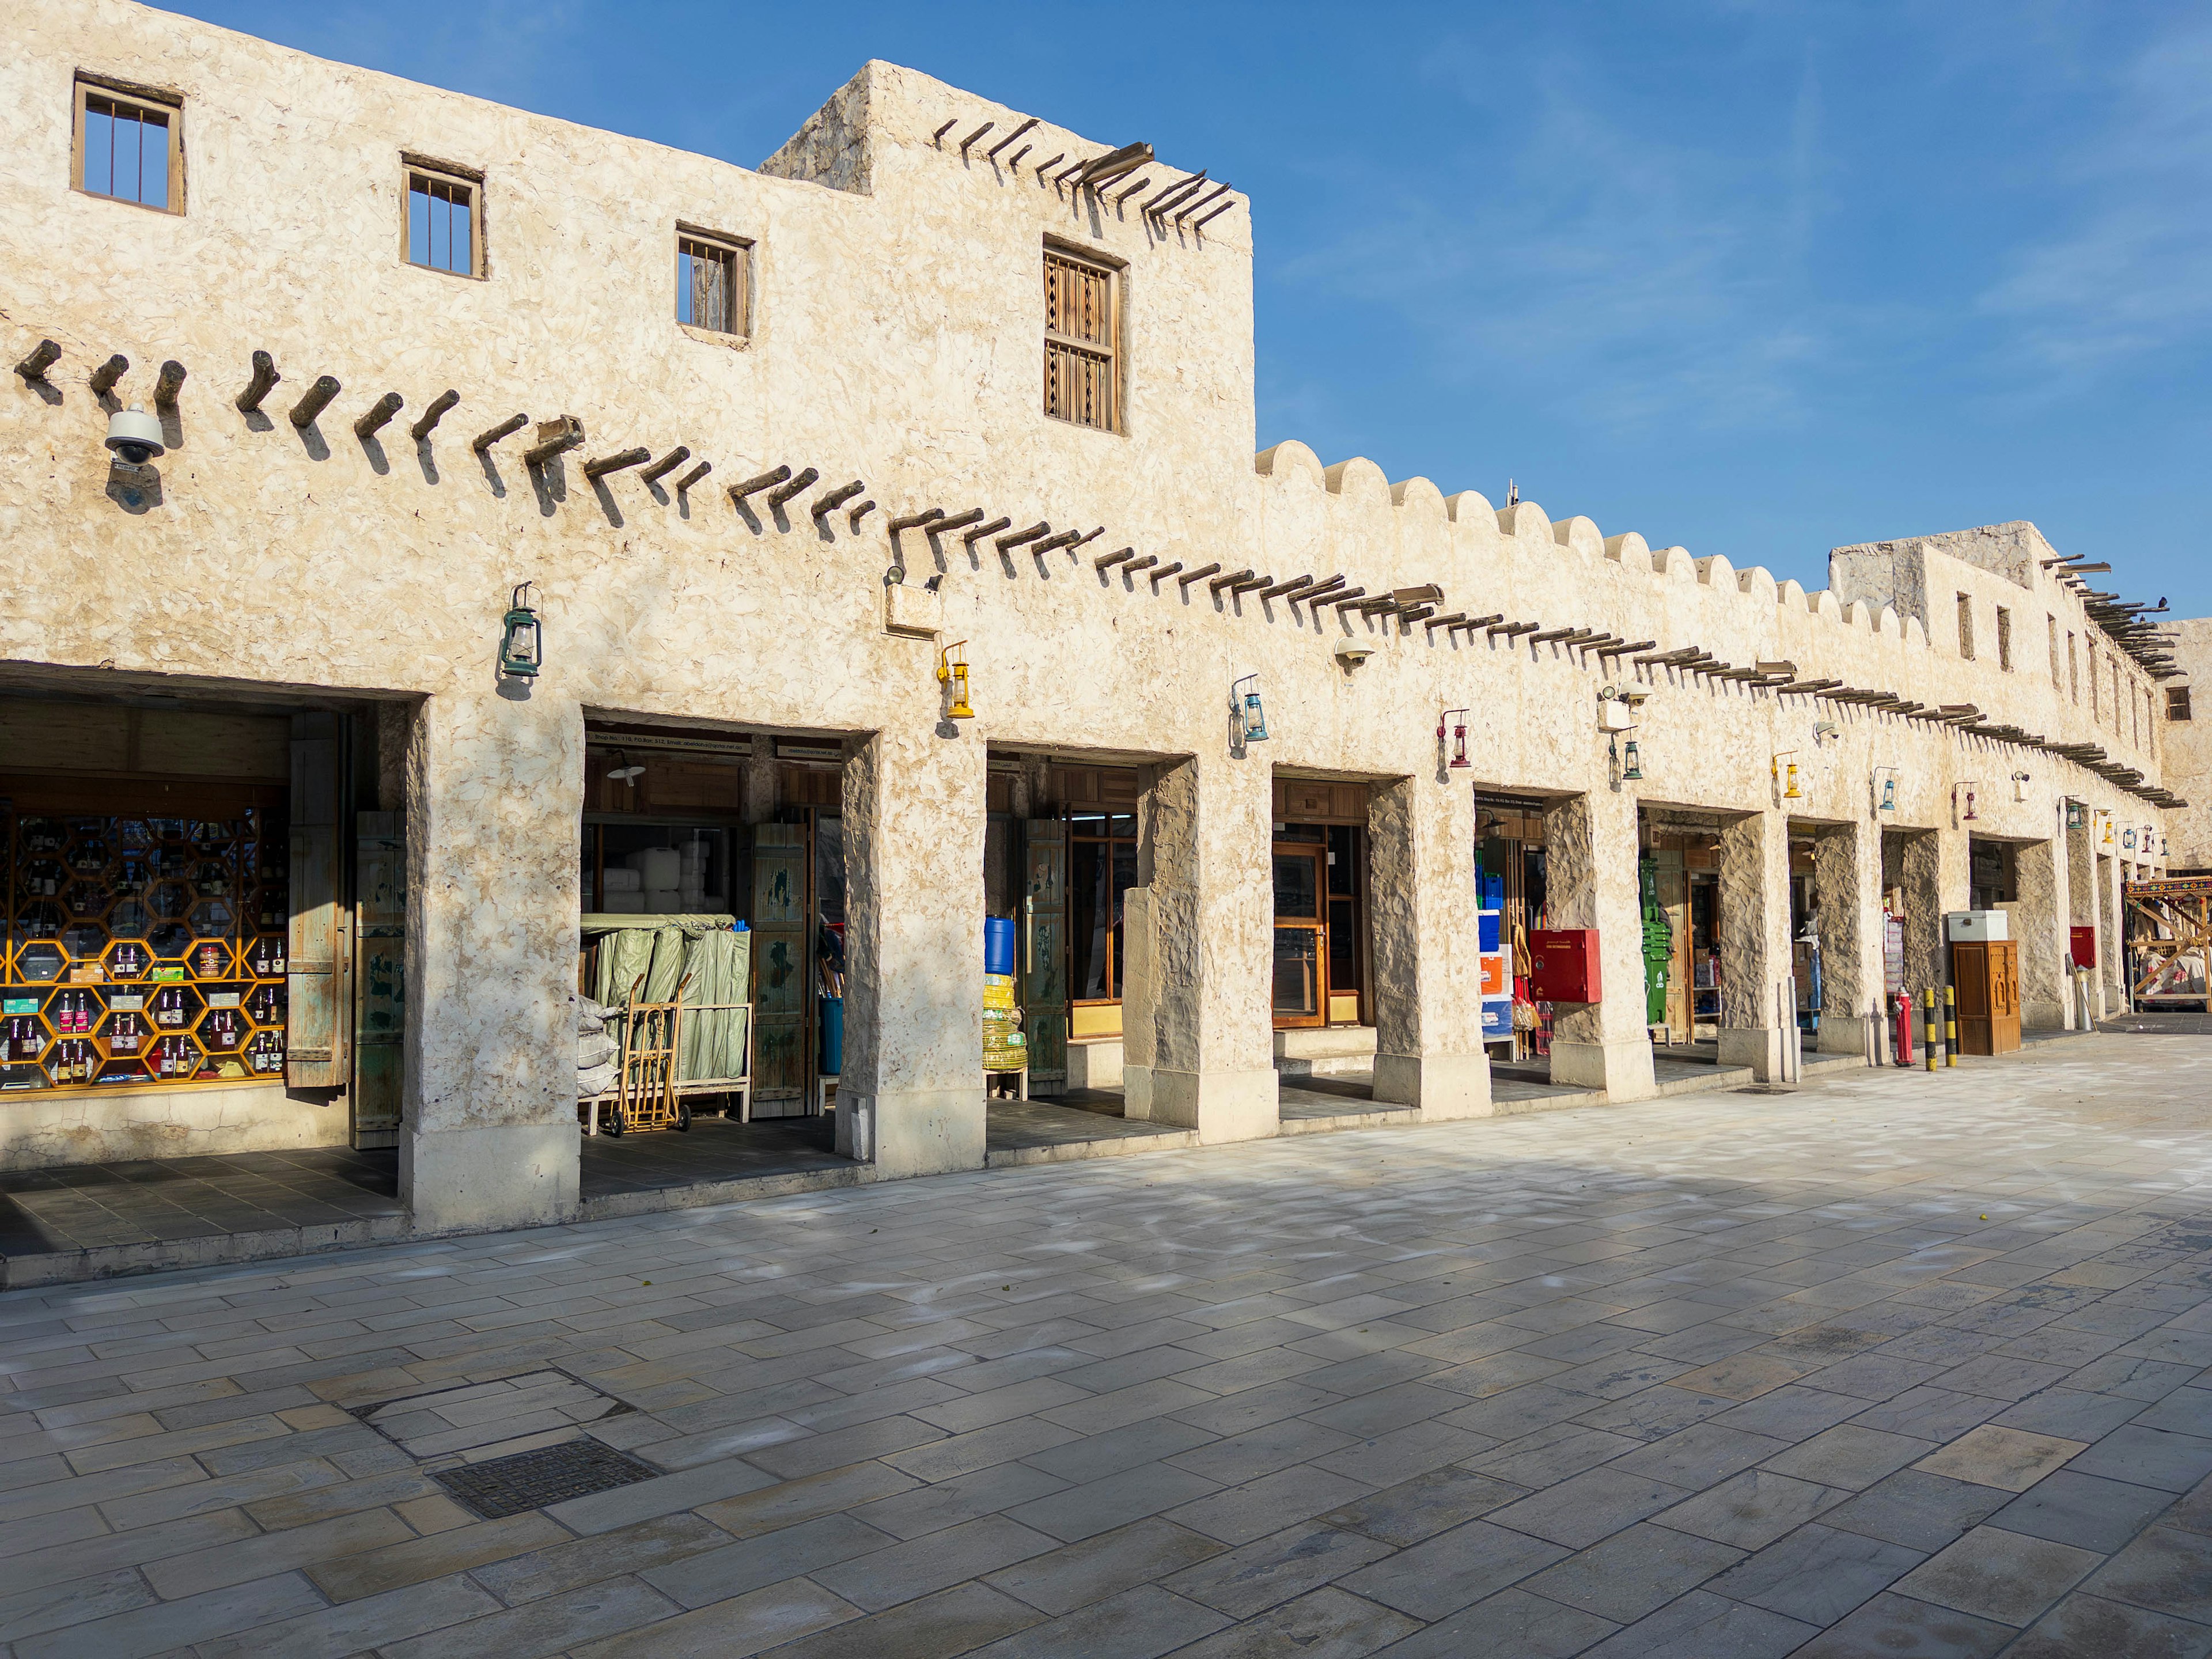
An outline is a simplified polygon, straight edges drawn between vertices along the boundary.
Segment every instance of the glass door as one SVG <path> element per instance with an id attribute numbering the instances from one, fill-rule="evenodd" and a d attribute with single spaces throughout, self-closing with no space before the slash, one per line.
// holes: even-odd
<path id="1" fill-rule="evenodd" d="M 1326 1020 L 1328 980 L 1324 912 L 1325 848 L 1320 846 L 1278 844 L 1273 849 L 1274 924 L 1272 989 L 1273 1023 L 1279 1028 L 1322 1025 Z"/>

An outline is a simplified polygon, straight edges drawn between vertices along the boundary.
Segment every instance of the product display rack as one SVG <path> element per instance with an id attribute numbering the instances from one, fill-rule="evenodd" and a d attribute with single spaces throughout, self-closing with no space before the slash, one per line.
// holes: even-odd
<path id="1" fill-rule="evenodd" d="M 242 805 L 225 817 L 43 811 L 0 805 L 6 908 L 0 947 L 0 1092 L 238 1084 L 283 1079 L 287 1009 L 286 950 L 289 904 L 286 842 L 281 817 L 262 805 Z"/>

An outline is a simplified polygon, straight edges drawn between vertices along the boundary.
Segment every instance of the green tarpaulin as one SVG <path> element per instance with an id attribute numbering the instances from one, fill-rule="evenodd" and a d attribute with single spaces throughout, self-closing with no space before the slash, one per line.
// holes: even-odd
<path id="1" fill-rule="evenodd" d="M 743 1076 L 746 1073 L 747 1012 L 744 1009 L 693 1012 L 695 1006 L 743 1002 L 748 996 L 750 933 L 714 931 L 690 943 L 683 967 L 690 978 L 684 990 L 678 1080 Z"/>

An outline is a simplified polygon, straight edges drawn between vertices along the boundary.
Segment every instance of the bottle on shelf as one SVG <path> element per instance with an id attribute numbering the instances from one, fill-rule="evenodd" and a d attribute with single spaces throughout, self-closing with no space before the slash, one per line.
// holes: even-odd
<path id="1" fill-rule="evenodd" d="M 138 1051 L 142 1037 L 139 1017 L 135 1013 L 125 1012 L 115 1015 L 109 1037 L 110 1053 L 119 1054 L 136 1054 Z"/>

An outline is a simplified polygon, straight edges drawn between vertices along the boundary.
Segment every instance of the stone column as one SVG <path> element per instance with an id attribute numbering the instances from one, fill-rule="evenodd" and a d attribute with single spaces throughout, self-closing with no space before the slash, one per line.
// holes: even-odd
<path id="1" fill-rule="evenodd" d="M 2007 908 L 2011 913 L 2010 927 L 2017 939 L 2022 1029 L 2033 1030 L 2072 1029 L 2071 991 L 2063 966 L 2068 947 L 2064 860 L 2058 842 L 2047 840 L 2017 847 L 2014 854 L 2017 900 Z"/>
<path id="2" fill-rule="evenodd" d="M 1194 1128 L 1206 1143 L 1273 1136 L 1279 1124 L 1277 1075 L 1273 1066 L 1269 984 L 1273 937 L 1271 867 L 1272 773 L 1263 763 L 1225 757 L 1163 764 L 1148 771 L 1139 817 L 1139 888 L 1130 890 L 1124 909 L 1124 1097 L 1127 1117 Z"/>
<path id="3" fill-rule="evenodd" d="M 1480 937 L 1474 873 L 1474 796 L 1464 784 L 1409 778 L 1371 788 L 1369 808 L 1371 974 L 1377 1034 L 1373 1093 L 1376 1102 L 1418 1105 L 1425 1119 L 1463 1118 L 1490 1114 L 1489 1062 L 1482 1047 Z"/>
<path id="4" fill-rule="evenodd" d="M 1905 896 L 1905 939 L 1906 979 L 1917 1012 L 1923 1006 L 1922 993 L 1931 986 L 1938 990 L 1948 981 L 1948 951 L 1943 921 L 1945 913 L 1967 908 L 1972 894 L 1966 835 L 1946 830 L 1913 832 L 1902 837 L 1901 884 Z"/>
<path id="5" fill-rule="evenodd" d="M 2131 988 L 2126 957 L 2127 921 L 2124 896 L 2126 867 L 2118 858 L 2106 857 L 2099 860 L 2099 900 L 2103 922 L 2100 957 L 2108 1012 L 2116 1015 L 2131 1011 Z"/>
<path id="6" fill-rule="evenodd" d="M 1784 1002 L 1780 983 L 1791 971 L 1788 817 L 1770 810 L 1748 815 L 1726 824 L 1721 832 L 1718 904 L 1722 1018 L 1718 1037 L 1718 1060 L 1723 1066 L 1748 1066 L 1761 1083 L 1780 1079 L 1795 1010 Z"/>
<path id="7" fill-rule="evenodd" d="M 985 1153 L 986 1105 L 981 1067 L 986 746 L 966 733 L 946 738 L 926 728 L 884 731 L 860 744 L 843 769 L 842 807 L 847 875 L 847 982 L 844 1061 L 836 1116 L 838 1151 L 873 1164 L 880 1176 L 902 1176 L 982 1167 Z"/>
<path id="8" fill-rule="evenodd" d="M 577 967 L 584 735 L 580 706 L 541 686 L 526 698 L 449 692 L 427 698 L 411 724 L 404 762 L 409 880 L 400 1183 L 417 1228 L 430 1231 L 539 1225 L 572 1214 L 580 1198 L 574 994 Z"/>
<path id="9" fill-rule="evenodd" d="M 1880 1013 L 1884 984 L 1881 888 L 1881 830 L 1873 823 L 1857 823 L 1826 829 L 1815 841 L 1814 857 L 1823 981 L 1823 1011 L 1819 1018 L 1816 1046 L 1823 1053 L 1865 1054 L 1869 1030 L 1883 1030 L 1878 1019 L 1870 1029 L 1868 1015 Z M 1876 1060 L 1883 1053 L 1877 1040 Z"/>
<path id="10" fill-rule="evenodd" d="M 2092 1019 L 2101 1018 L 2106 1009 L 2102 963 L 2106 952 L 2106 939 L 2097 901 L 2097 865 L 2085 811 L 2083 825 L 2063 831 L 2067 868 L 2067 910 L 2070 926 L 2091 927 L 2095 938 L 2094 959 L 2078 966 L 2087 970 L 2088 1012 Z"/>
<path id="11" fill-rule="evenodd" d="M 1602 1001 L 1593 1006 L 1561 1007 L 1555 1013 L 1550 1068 L 1553 1083 L 1602 1089 L 1614 1103 L 1650 1098 L 1656 1091 L 1648 1033 L 1639 891 L 1637 802 L 1631 794 L 1608 792 L 1571 798 L 1548 809 L 1545 814 L 1547 902 L 1553 927 L 1598 929 Z"/>

